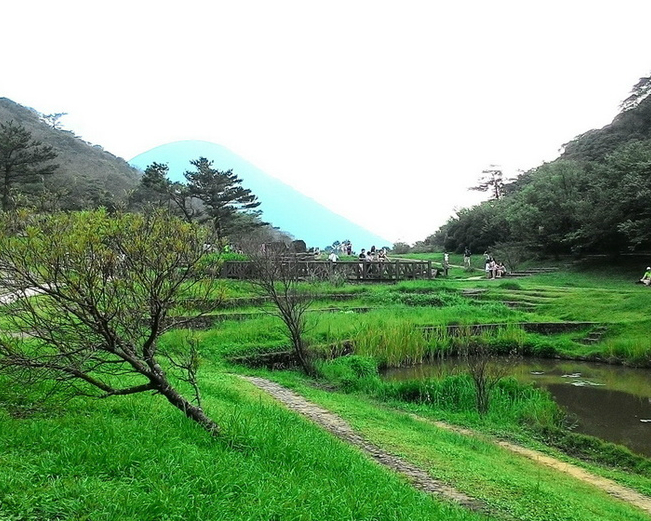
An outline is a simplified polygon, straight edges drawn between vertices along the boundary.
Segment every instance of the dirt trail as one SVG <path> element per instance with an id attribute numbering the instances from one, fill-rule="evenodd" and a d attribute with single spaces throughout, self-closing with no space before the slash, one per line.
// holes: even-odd
<path id="1" fill-rule="evenodd" d="M 526 448 L 506 441 L 494 440 L 496 444 L 513 452 L 524 456 L 536 462 L 567 474 L 575 478 L 588 483 L 604 491 L 610 495 L 627 502 L 651 514 L 651 498 L 631 489 L 618 484 L 610 479 L 595 475 L 575 465 L 557 459 L 535 450 Z M 485 437 L 475 432 L 470 430 L 452 426 L 443 422 L 429 420 L 416 415 L 411 416 L 417 420 L 433 424 L 440 428 L 468 436 Z"/>
<path id="2" fill-rule="evenodd" d="M 480 500 L 468 496 L 441 482 L 430 477 L 428 473 L 403 459 L 385 452 L 381 448 L 365 439 L 357 433 L 339 416 L 308 401 L 296 393 L 274 382 L 262 378 L 243 376 L 243 378 L 271 395 L 292 410 L 299 412 L 341 439 L 358 447 L 379 463 L 406 477 L 416 488 L 449 500 L 469 509 L 486 514 L 490 514 L 488 506 Z M 594 486 L 617 498 L 635 506 L 651 515 L 651 498 L 608 479 L 592 474 L 577 466 L 559 460 L 534 450 L 525 448 L 505 441 L 496 440 L 495 443 L 506 449 L 531 459 L 541 464 L 565 473 Z M 462 435 L 487 438 L 473 431 L 426 419 L 412 414 L 413 418 Z"/>

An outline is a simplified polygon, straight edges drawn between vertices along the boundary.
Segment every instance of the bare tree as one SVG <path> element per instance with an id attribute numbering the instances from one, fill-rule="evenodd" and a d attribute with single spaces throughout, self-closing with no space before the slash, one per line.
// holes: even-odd
<path id="1" fill-rule="evenodd" d="M 512 367 L 519 357 L 516 349 L 510 352 L 507 356 L 499 355 L 485 342 L 468 339 L 461 345 L 460 354 L 475 385 L 476 397 L 476 407 L 479 414 L 483 416 L 489 412 L 491 394 L 499 382 L 510 373 Z"/>
<path id="2" fill-rule="evenodd" d="M 298 256 L 281 248 L 248 245 L 247 249 L 251 262 L 251 281 L 261 294 L 269 298 L 274 306 L 272 314 L 282 320 L 297 360 L 303 370 L 309 375 L 315 375 L 315 370 L 312 357 L 305 335 L 308 330 L 308 321 L 307 312 L 315 297 L 314 292 L 307 288 L 305 282 L 309 280 L 309 274 L 305 269 L 305 263 L 301 263 Z"/>
<path id="3" fill-rule="evenodd" d="M 104 210 L 74 214 L 58 214 L 21 220 L 8 216 L 2 218 L 0 233 L 0 294 L 11 295 L 13 301 L 3 309 L 13 334 L 0 337 L 0 370 L 16 379 L 18 384 L 45 379 L 56 383 L 58 389 L 67 393 L 105 398 L 151 391 L 162 396 L 210 433 L 217 434 L 220 428 L 201 408 L 196 372 L 198 357 L 196 346 L 165 348 L 157 341 L 164 332 L 183 324 L 169 315 L 179 300 L 206 298 L 211 284 L 201 279 L 200 262 L 204 254 L 205 231 L 199 226 L 184 222 L 165 213 L 108 215 Z M 179 373 L 195 390 L 194 400 L 186 398 L 175 385 L 166 370 Z"/>

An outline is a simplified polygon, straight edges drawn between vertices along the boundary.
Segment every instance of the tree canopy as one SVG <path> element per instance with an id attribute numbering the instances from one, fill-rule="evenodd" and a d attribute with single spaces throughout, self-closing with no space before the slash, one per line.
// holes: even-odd
<path id="1" fill-rule="evenodd" d="M 261 204 L 252 192 L 242 186 L 242 180 L 231 170 L 223 171 L 213 168 L 213 162 L 201 156 L 198 160 L 189 161 L 195 169 L 184 172 L 187 181 L 190 195 L 202 201 L 205 207 L 205 211 L 211 220 L 218 239 L 223 238 L 243 224 L 240 214 L 258 215 L 258 212 L 252 211 Z"/>
<path id="2" fill-rule="evenodd" d="M 182 326 L 185 322 L 170 315 L 172 308 L 185 299 L 206 299 L 211 284 L 202 279 L 201 260 L 205 254 L 206 231 L 201 227 L 181 220 L 161 211 L 148 214 L 122 214 L 110 217 L 104 209 L 99 211 L 32 216 L 4 213 L 0 221 L 0 293 L 14 300 L 4 308 L 4 317 L 11 325 L 12 333 L 0 336 L 0 370 L 15 378 L 20 386 L 35 380 L 54 383 L 58 391 L 104 398 L 146 392 L 158 393 L 213 435 L 220 429 L 203 411 L 196 377 L 197 355 L 192 345 L 161 345 L 159 337 L 171 328 Z M 195 392 L 188 398 L 176 386 L 179 381 L 190 383 Z"/>
<path id="3" fill-rule="evenodd" d="M 501 243 L 525 245 L 530 251 L 556 255 L 570 253 L 616 253 L 651 249 L 651 112 L 651 80 L 644 78 L 634 88 L 632 96 L 624 103 L 624 109 L 609 126 L 583 134 L 567 145 L 561 157 L 522 174 L 513 182 L 505 184 L 492 200 L 461 210 L 421 244 L 427 247 L 438 247 L 460 252 L 468 245 L 473 251 L 483 251 Z M 492 191 L 496 178 L 489 169 L 478 189 Z"/>
<path id="4" fill-rule="evenodd" d="M 53 174 L 59 165 L 51 163 L 57 156 L 52 147 L 32 138 L 32 134 L 21 125 L 9 121 L 0 125 L 0 194 L 3 210 L 9 210 L 15 206 L 11 196 L 12 187 L 17 184 L 25 185 L 42 179 L 46 176 Z"/>

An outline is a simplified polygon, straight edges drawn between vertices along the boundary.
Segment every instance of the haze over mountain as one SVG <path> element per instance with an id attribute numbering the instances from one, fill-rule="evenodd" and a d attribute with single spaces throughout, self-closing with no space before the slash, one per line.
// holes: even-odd
<path id="1" fill-rule="evenodd" d="M 142 170 L 154 162 L 167 164 L 169 168 L 169 176 L 172 181 L 185 181 L 183 174 L 186 170 L 191 170 L 190 161 L 202 157 L 214 161 L 213 167 L 222 170 L 232 170 L 242 181 L 242 186 L 251 190 L 261 201 L 262 219 L 312 246 L 324 248 L 336 241 L 350 240 L 356 250 L 374 245 L 379 247 L 392 245 L 392 242 L 373 233 L 337 214 L 281 181 L 267 174 L 255 166 L 221 145 L 204 141 L 188 140 L 165 144 L 138 155 L 129 161 L 131 165 Z"/>

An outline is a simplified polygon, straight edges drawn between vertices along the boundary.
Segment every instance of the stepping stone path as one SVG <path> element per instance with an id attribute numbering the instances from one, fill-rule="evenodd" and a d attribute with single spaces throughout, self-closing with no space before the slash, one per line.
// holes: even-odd
<path id="1" fill-rule="evenodd" d="M 471 510 L 485 514 L 489 513 L 487 505 L 481 501 L 470 497 L 441 482 L 434 479 L 424 470 L 401 458 L 386 452 L 357 433 L 339 416 L 308 401 L 296 393 L 264 378 L 243 376 L 243 378 L 271 395 L 292 410 L 299 412 L 342 440 L 359 448 L 374 460 L 380 464 L 391 469 L 404 477 L 415 487 L 426 492 L 443 498 Z"/>

